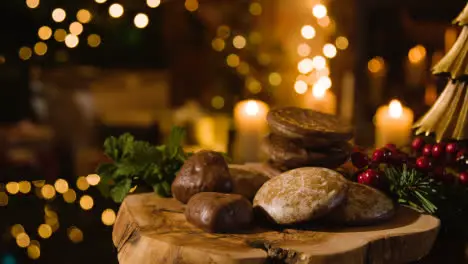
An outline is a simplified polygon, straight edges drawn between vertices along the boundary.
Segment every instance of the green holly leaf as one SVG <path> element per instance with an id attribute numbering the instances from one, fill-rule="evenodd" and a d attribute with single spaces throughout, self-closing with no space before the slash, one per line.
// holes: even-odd
<path id="1" fill-rule="evenodd" d="M 124 199 L 130 190 L 131 188 L 131 183 L 132 183 L 131 179 L 127 178 L 120 181 L 114 186 L 112 188 L 110 191 L 110 195 L 113 200 L 118 203 L 121 203 Z"/>

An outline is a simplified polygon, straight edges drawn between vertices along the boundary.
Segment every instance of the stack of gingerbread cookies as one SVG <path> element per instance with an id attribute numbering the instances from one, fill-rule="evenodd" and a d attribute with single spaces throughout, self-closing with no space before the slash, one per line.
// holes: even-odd
<path id="1" fill-rule="evenodd" d="M 284 171 L 301 167 L 315 167 L 336 168 L 346 162 L 351 151 L 351 146 L 348 142 L 353 136 L 353 132 L 351 127 L 343 123 L 338 117 L 331 115 L 311 110 L 294 107 L 287 107 L 285 108 L 271 110 L 267 116 L 267 121 L 271 132 L 265 139 L 263 143 L 263 150 L 269 158 L 270 165 L 279 170 Z"/>

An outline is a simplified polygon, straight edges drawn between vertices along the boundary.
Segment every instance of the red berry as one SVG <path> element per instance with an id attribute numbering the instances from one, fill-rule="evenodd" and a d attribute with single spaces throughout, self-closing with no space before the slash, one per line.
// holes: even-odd
<path id="1" fill-rule="evenodd" d="M 427 157 L 431 156 L 433 146 L 430 144 L 426 144 L 423 148 L 422 153 L 424 156 L 429 156 Z"/>
<path id="2" fill-rule="evenodd" d="M 446 148 L 444 143 L 438 143 L 433 146 L 432 149 L 431 153 L 433 157 L 437 158 L 442 157 L 445 153 L 445 148 Z"/>
<path id="3" fill-rule="evenodd" d="M 395 144 L 388 143 L 390 144 L 386 144 L 385 147 L 386 148 L 392 151 L 397 151 L 397 148 Z"/>
<path id="4" fill-rule="evenodd" d="M 384 161 L 385 159 L 385 154 L 384 150 L 380 149 L 376 149 L 373 153 L 372 157 L 372 161 L 376 163 L 379 163 Z"/>
<path id="5" fill-rule="evenodd" d="M 446 152 L 450 154 L 455 154 L 457 152 L 458 148 L 458 147 L 457 143 L 451 143 L 447 144 L 446 148 Z"/>
<path id="6" fill-rule="evenodd" d="M 425 143 L 423 138 L 419 137 L 418 137 L 413 140 L 411 145 L 414 151 L 420 151 L 422 147 L 423 147 Z"/>
<path id="7" fill-rule="evenodd" d="M 367 172 L 364 172 L 360 174 L 357 179 L 358 179 L 358 183 L 368 185 L 370 184 L 370 180 L 367 174 L 365 173 Z"/>
<path id="8" fill-rule="evenodd" d="M 427 157 L 424 156 L 417 158 L 416 163 L 417 168 L 418 168 L 422 170 L 426 170 L 431 168 L 432 167 L 432 163 L 430 159 Z"/>
<path id="9" fill-rule="evenodd" d="M 460 183 L 464 185 L 468 185 L 468 172 L 461 172 L 459 175 L 459 179 Z"/>
<path id="10" fill-rule="evenodd" d="M 369 165 L 369 157 L 361 152 L 355 152 L 351 154 L 351 159 L 352 163 L 356 168 L 361 169 Z"/>
<path id="11" fill-rule="evenodd" d="M 373 169 L 369 169 L 359 175 L 358 177 L 358 181 L 359 183 L 375 187 L 380 187 L 381 182 L 381 178 L 379 172 Z"/>

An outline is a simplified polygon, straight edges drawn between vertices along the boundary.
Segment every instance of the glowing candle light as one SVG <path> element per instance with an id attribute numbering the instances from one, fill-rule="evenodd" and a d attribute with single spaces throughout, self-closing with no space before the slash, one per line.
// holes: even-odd
<path id="1" fill-rule="evenodd" d="M 413 116 L 413 111 L 408 108 L 403 106 L 398 100 L 392 100 L 388 105 L 382 106 L 377 110 L 374 121 L 376 128 L 375 132 L 376 142 L 376 147 L 381 147 L 388 143 L 392 143 L 400 147 L 407 145 L 410 141 L 411 133 L 411 129 L 413 122 L 414 114 Z"/>

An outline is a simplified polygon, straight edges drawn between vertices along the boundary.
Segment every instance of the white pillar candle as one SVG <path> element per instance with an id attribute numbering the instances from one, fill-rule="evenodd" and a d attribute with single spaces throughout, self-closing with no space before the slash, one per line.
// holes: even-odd
<path id="1" fill-rule="evenodd" d="M 426 71 L 427 62 L 426 55 L 426 49 L 422 45 L 418 45 L 409 50 L 408 59 L 405 66 L 407 83 L 410 87 L 416 88 L 423 83 L 425 77 Z"/>
<path id="2" fill-rule="evenodd" d="M 375 144 L 377 148 L 382 147 L 388 143 L 396 144 L 399 147 L 409 144 L 411 136 L 411 130 L 414 118 L 413 111 L 406 107 L 403 107 L 398 100 L 392 100 L 388 106 L 382 106 L 378 109 L 374 118 L 375 126 L 376 126 L 375 135 L 376 140 Z"/>
<path id="3" fill-rule="evenodd" d="M 261 158 L 260 148 L 262 140 L 268 131 L 266 120 L 266 116 L 269 110 L 269 108 L 267 104 L 261 101 L 255 100 L 246 100 L 238 103 L 234 109 L 234 115 L 236 130 L 236 136 L 234 148 L 234 160 L 239 163 L 252 162 L 258 162 Z"/>

